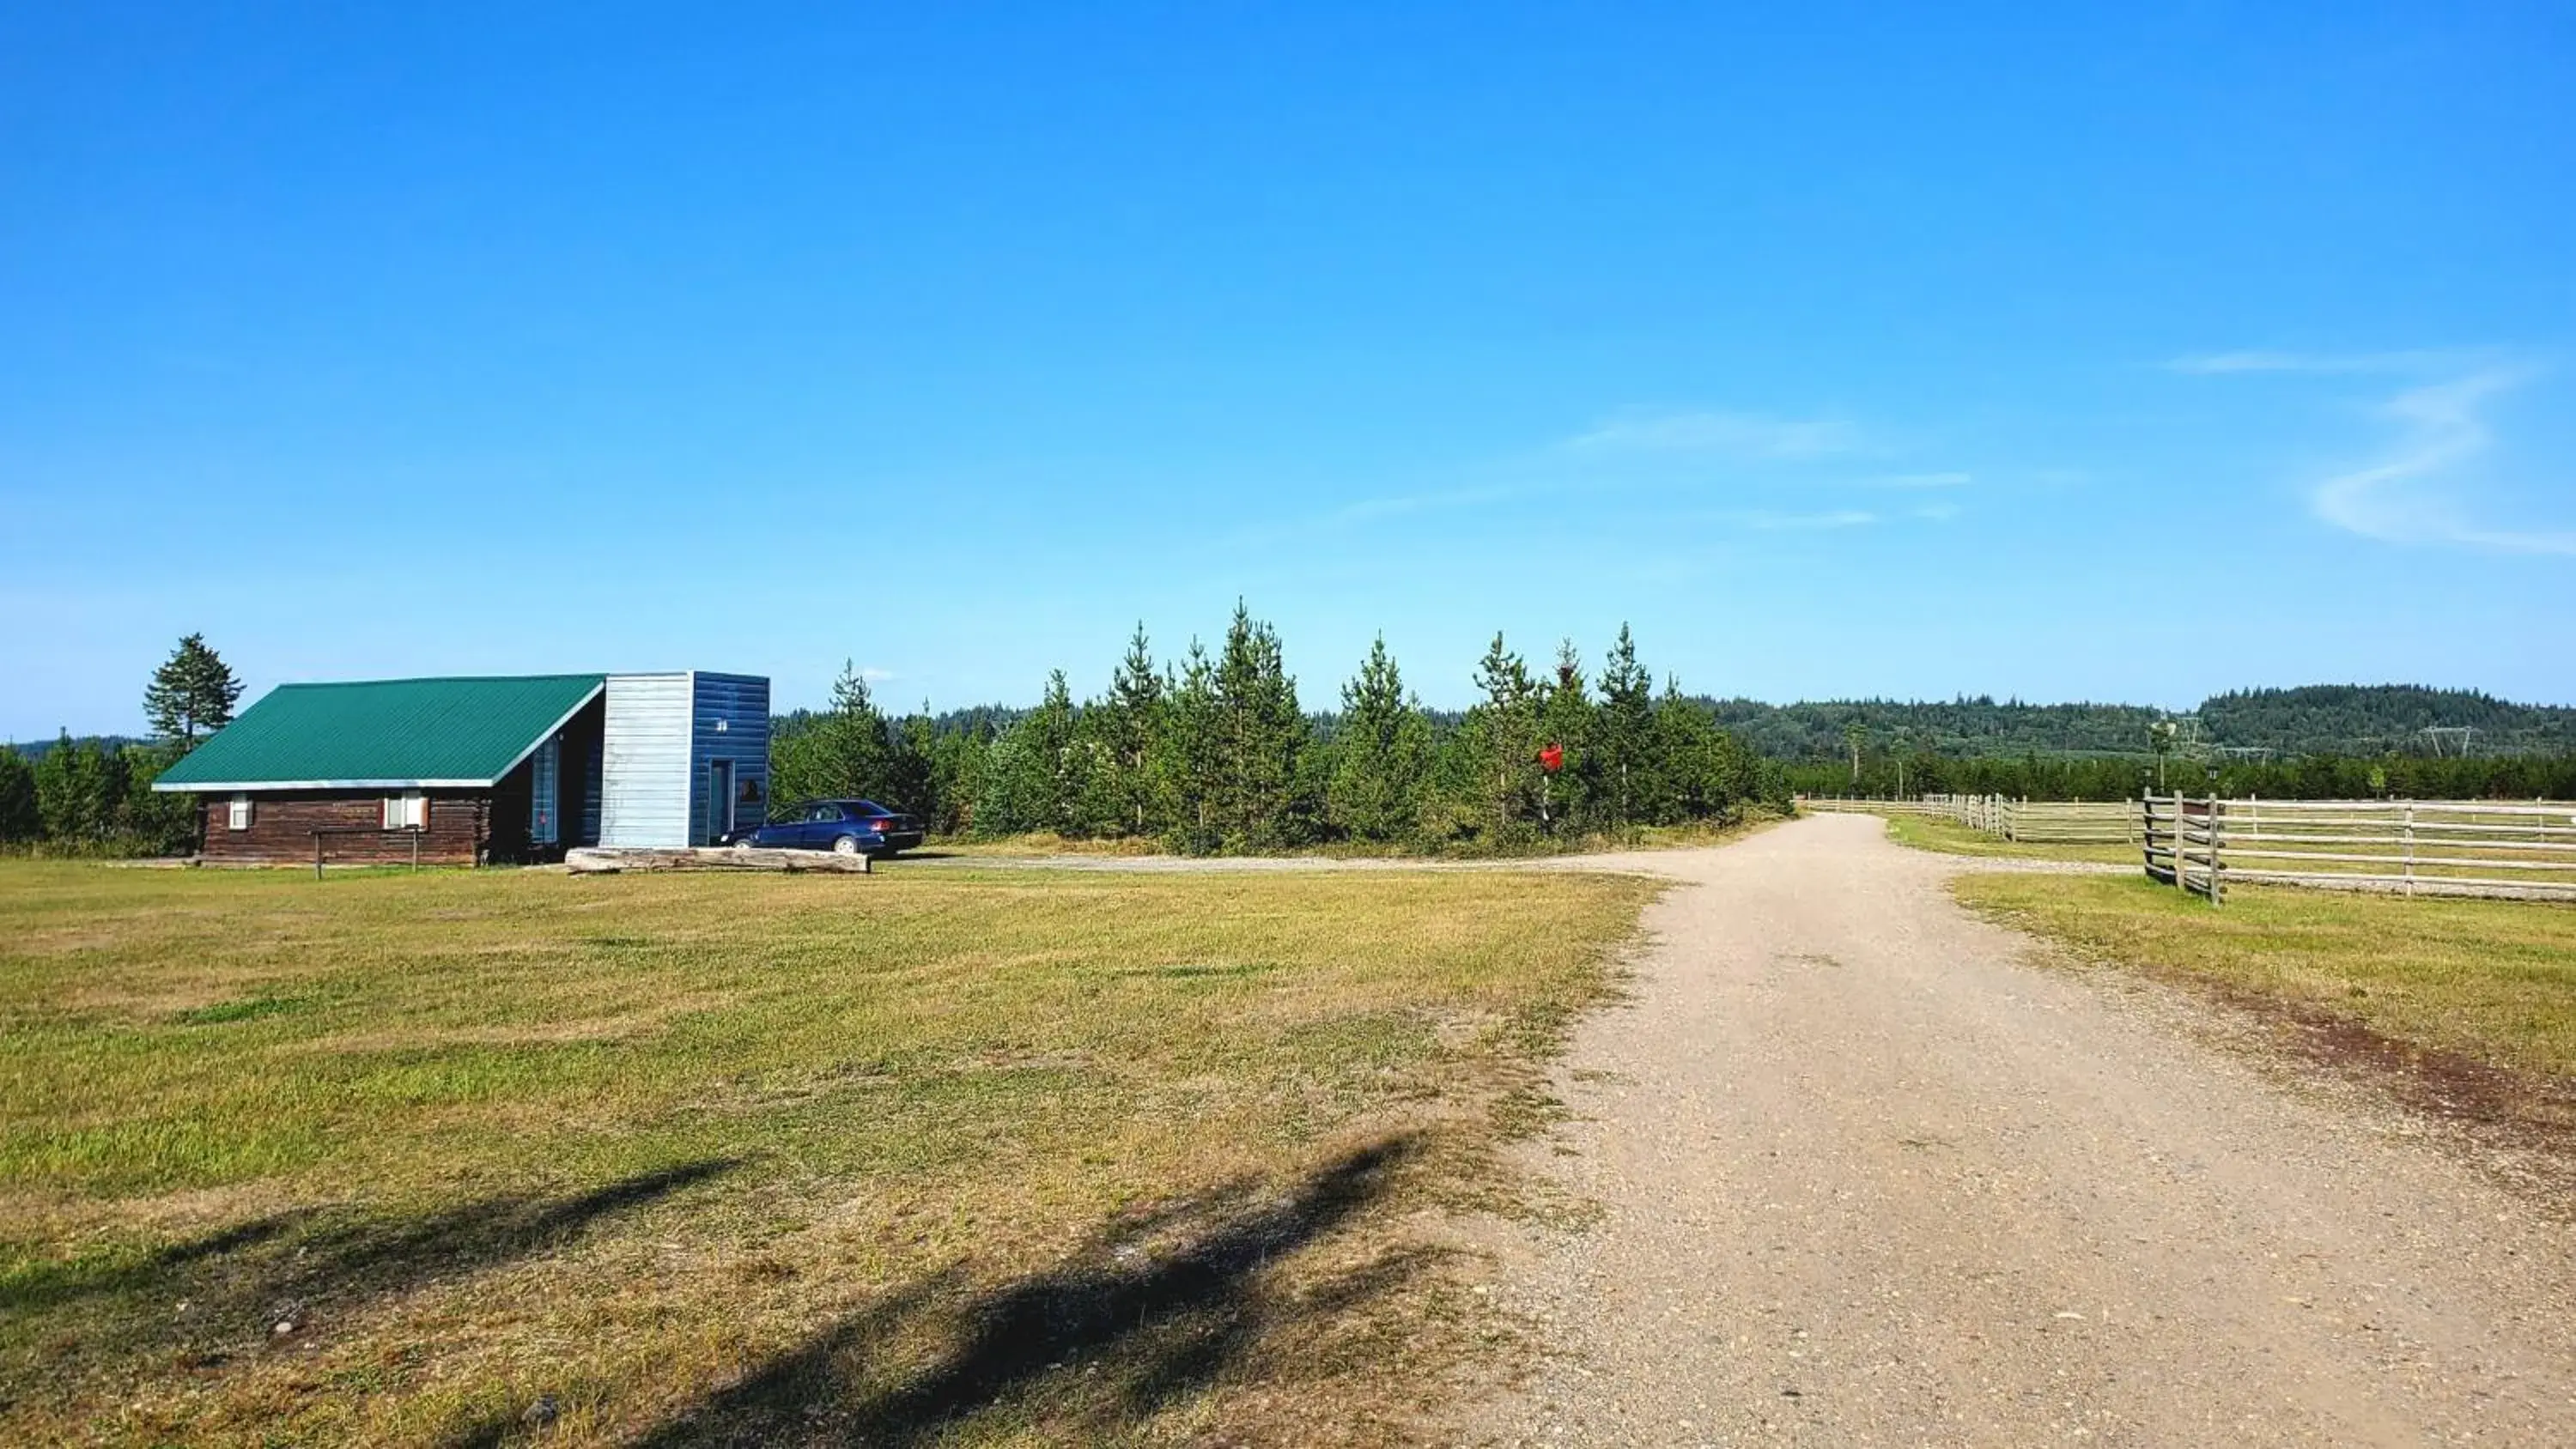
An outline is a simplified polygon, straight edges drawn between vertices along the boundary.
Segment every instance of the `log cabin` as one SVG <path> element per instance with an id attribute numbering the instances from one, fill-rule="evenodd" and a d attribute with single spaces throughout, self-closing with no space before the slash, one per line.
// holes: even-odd
<path id="1" fill-rule="evenodd" d="M 760 824 L 768 803 L 769 681 L 757 676 L 688 671 L 667 673 L 465 677 L 281 685 L 157 778 L 152 789 L 196 796 L 201 860 L 237 864 L 388 863 L 496 864 L 556 861 L 570 847 L 593 845 L 664 847 L 719 844 L 734 830 Z"/>

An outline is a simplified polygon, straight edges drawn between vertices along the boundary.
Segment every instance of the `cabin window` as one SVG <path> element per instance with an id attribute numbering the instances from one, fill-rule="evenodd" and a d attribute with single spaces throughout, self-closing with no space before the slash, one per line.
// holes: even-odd
<path id="1" fill-rule="evenodd" d="M 247 794 L 236 794 L 227 803 L 227 829 L 233 831 L 245 831 L 251 828 L 253 817 L 253 802 Z"/>
<path id="2" fill-rule="evenodd" d="M 559 833 L 557 821 L 561 741 L 559 736 L 545 741 L 532 756 L 530 838 L 535 844 L 550 845 L 557 843 Z"/>
<path id="3" fill-rule="evenodd" d="M 382 801 L 382 826 L 387 830 L 410 829 L 425 829 L 427 822 L 427 802 L 421 791 L 408 791 L 401 795 L 384 797 Z"/>

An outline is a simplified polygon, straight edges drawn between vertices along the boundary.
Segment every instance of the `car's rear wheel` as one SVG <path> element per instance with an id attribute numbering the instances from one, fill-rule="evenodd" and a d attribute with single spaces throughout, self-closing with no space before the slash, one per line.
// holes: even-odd
<path id="1" fill-rule="evenodd" d="M 846 835 L 835 839 L 832 848 L 834 853 L 846 856 L 860 854 L 859 842 L 855 837 Z"/>

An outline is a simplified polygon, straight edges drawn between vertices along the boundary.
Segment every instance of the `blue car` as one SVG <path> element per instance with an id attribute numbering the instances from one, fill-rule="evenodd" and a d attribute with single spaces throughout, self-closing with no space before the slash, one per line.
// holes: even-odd
<path id="1" fill-rule="evenodd" d="M 793 807 L 780 819 L 749 830 L 737 831 L 726 843 L 736 848 L 832 850 L 837 853 L 888 856 L 922 845 L 925 833 L 918 819 L 863 799 L 813 801 Z"/>

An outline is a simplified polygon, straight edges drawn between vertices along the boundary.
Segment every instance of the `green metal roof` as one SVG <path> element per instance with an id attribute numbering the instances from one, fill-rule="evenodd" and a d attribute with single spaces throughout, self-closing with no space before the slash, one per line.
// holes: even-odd
<path id="1" fill-rule="evenodd" d="M 245 789 L 488 786 L 507 774 L 604 686 L 603 674 L 296 684 L 279 686 L 155 780 L 158 791 Z"/>

